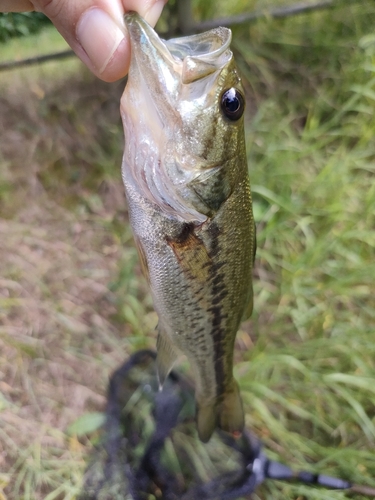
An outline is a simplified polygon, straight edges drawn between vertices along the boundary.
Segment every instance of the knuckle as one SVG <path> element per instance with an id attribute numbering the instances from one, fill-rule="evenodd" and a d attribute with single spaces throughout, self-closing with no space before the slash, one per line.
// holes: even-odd
<path id="1" fill-rule="evenodd" d="M 50 18 L 53 19 L 61 15 L 64 8 L 64 0 L 34 0 L 33 3 L 36 9 L 40 10 Z"/>

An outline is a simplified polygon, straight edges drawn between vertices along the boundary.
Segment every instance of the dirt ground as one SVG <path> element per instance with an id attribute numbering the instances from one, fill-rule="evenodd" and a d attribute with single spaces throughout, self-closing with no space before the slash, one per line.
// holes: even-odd
<path id="1" fill-rule="evenodd" d="M 31 470 L 37 462 L 35 452 L 47 460 L 52 456 L 61 459 L 68 453 L 80 452 L 85 440 L 67 443 L 66 428 L 82 413 L 103 410 L 107 377 L 126 357 L 130 344 L 123 339 L 132 334 L 130 326 L 125 327 L 118 313 L 119 309 L 117 289 L 121 287 L 118 276 L 130 266 L 134 272 L 135 253 L 132 246 L 120 173 L 123 140 L 118 108 L 123 82 L 112 85 L 101 83 L 81 71 L 74 80 L 63 80 L 57 85 L 39 83 L 31 85 L 29 81 L 15 79 L 15 85 L 2 92 L 0 99 L 0 471 L 5 472 L 0 481 L 0 489 L 8 484 L 8 495 L 16 474 L 28 460 Z"/>

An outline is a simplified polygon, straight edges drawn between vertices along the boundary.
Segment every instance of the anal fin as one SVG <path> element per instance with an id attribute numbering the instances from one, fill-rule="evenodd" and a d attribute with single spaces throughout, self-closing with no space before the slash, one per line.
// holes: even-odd
<path id="1" fill-rule="evenodd" d="M 157 349 L 157 356 L 156 360 L 158 376 L 160 388 L 162 387 L 166 379 L 174 364 L 177 360 L 179 356 L 179 353 L 170 340 L 166 335 L 159 332 L 156 345 Z"/>

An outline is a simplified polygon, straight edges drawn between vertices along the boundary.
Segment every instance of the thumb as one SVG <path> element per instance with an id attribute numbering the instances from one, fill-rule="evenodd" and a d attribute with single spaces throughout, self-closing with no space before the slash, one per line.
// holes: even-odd
<path id="1" fill-rule="evenodd" d="M 131 10 L 136 10 L 151 23 L 155 24 L 164 6 L 165 0 L 82 0 L 78 2 L 74 0 L 31 0 L 36 10 L 41 11 L 48 16 L 62 35 L 80 58 L 96 76 L 108 82 L 117 80 L 128 73 L 130 58 L 130 43 L 123 20 L 124 12 Z"/>

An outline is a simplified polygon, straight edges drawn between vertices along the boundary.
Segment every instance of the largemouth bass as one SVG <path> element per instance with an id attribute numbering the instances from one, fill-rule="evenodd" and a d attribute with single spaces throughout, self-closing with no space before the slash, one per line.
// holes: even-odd
<path id="1" fill-rule="evenodd" d="M 244 93 L 230 48 L 231 34 L 230 29 L 218 28 L 202 34 L 163 42 L 151 27 L 134 12 L 124 17 L 131 41 L 131 61 L 128 81 L 122 98 L 121 107 L 126 142 L 123 163 L 123 176 L 131 223 L 142 266 L 150 284 L 155 309 L 158 315 L 157 366 L 161 385 L 181 353 L 186 356 L 195 374 L 198 434 L 202 441 L 208 441 L 216 426 L 231 433 L 242 431 L 244 424 L 243 408 L 237 383 L 233 376 L 233 354 L 235 337 L 241 320 L 249 316 L 252 309 L 252 269 L 255 250 L 255 232 L 246 157 L 243 120 Z"/>

